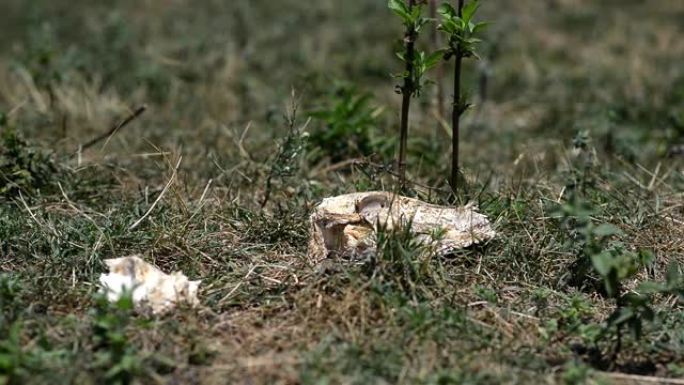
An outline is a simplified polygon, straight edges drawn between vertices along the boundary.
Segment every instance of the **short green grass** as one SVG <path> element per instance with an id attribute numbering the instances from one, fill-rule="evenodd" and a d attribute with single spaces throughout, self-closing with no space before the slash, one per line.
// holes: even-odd
<path id="1" fill-rule="evenodd" d="M 0 7 L 0 112 L 3 116 L 0 170 L 0 383 L 377 384 L 623 383 L 629 374 L 681 379 L 684 374 L 684 308 L 676 296 L 654 296 L 655 320 L 646 324 L 640 341 L 625 333 L 619 355 L 611 357 L 616 335 L 598 336 L 616 304 L 604 295 L 599 277 L 589 269 L 588 275 L 577 277 L 585 252 L 580 217 L 595 224 L 610 223 L 622 231 L 601 246 L 651 251 L 655 261 L 624 283 L 627 291 L 646 281 L 664 281 L 669 265 L 684 265 L 684 160 L 669 151 L 684 142 L 683 4 L 679 1 L 483 0 L 482 19 L 493 21 L 481 50 L 484 61 L 469 64 L 465 82 L 477 106 L 464 117 L 461 158 L 467 183 L 459 200 L 476 202 L 495 223 L 499 236 L 489 243 L 442 258 L 414 261 L 409 256 L 422 254 L 404 233 L 386 233 L 374 264 L 331 260 L 313 266 L 307 259 L 308 213 L 320 198 L 347 192 L 393 187 L 395 182 L 387 169 L 396 152 L 400 102 L 389 74 L 399 71 L 393 54 L 402 31 L 382 1 L 173 1 L 4 1 Z M 166 271 L 182 270 L 193 279 L 202 279 L 201 307 L 158 317 L 131 312 L 127 303 L 107 304 L 97 297 L 97 278 L 104 270 L 103 259 L 138 254 Z M 435 118 L 429 86 L 411 111 L 408 176 L 417 197 L 437 203 L 448 203 L 449 130 Z M 145 103 L 148 111 L 108 140 L 78 154 L 77 149 Z M 142 225 L 129 229 L 151 206 L 169 180 L 171 186 Z M 486 99 L 479 87 L 487 79 Z"/>

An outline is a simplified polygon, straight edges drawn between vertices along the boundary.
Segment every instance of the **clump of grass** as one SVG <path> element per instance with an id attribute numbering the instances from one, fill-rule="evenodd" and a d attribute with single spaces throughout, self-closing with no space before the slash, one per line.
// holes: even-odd
<path id="1" fill-rule="evenodd" d="M 19 320 L 8 326 L 7 330 L 3 330 L 3 334 L 0 338 L 0 383 L 6 384 L 23 383 L 40 371 L 40 361 L 33 351 L 24 349 L 22 338 L 22 324 Z"/>
<path id="2" fill-rule="evenodd" d="M 53 349 L 47 341 L 43 331 L 39 329 L 37 337 L 32 337 L 35 322 L 26 306 L 26 302 L 22 297 L 26 290 L 18 279 L 6 274 L 0 274 L 0 327 L 0 383 L 8 384 L 32 383 L 37 378 L 41 378 L 65 358 L 65 351 L 61 349 Z"/>
<path id="3" fill-rule="evenodd" d="M 14 129 L 8 126 L 4 116 L 0 116 L 0 195 L 6 199 L 18 196 L 22 192 L 26 195 L 31 195 L 35 192 L 39 192 L 43 188 L 50 186 L 58 177 L 59 168 L 50 153 L 43 149 L 31 145 Z"/>
<path id="4" fill-rule="evenodd" d="M 312 130 L 309 141 L 313 151 L 311 155 L 315 161 L 327 156 L 331 162 L 335 163 L 354 158 L 386 153 L 387 141 L 378 134 L 378 118 L 383 109 L 379 107 L 372 107 L 372 94 L 365 92 L 359 92 L 355 87 L 345 84 L 338 84 L 330 94 L 330 100 L 326 99 L 326 106 L 320 107 L 310 112 L 310 116 L 321 122 L 322 126 Z"/>
<path id="5" fill-rule="evenodd" d="M 411 297 L 418 295 L 422 297 L 428 293 L 438 289 L 444 278 L 440 276 L 442 272 L 436 257 L 435 245 L 440 236 L 439 232 L 433 233 L 433 242 L 420 241 L 411 230 L 411 220 L 405 225 L 389 229 L 381 224 L 379 225 L 376 237 L 377 247 L 376 252 L 370 256 L 366 266 L 367 272 L 373 279 L 377 279 L 380 286 L 389 285 L 386 287 L 397 289 Z"/>

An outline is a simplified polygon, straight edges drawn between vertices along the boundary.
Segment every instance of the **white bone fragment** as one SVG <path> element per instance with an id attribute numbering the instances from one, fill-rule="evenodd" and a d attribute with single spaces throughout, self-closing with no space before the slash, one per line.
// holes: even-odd
<path id="1" fill-rule="evenodd" d="M 200 303 L 197 297 L 200 281 L 190 281 L 181 271 L 168 275 L 152 265 L 146 262 L 137 256 L 126 257 L 104 260 L 111 272 L 107 274 L 102 274 L 99 279 L 102 289 L 106 294 L 109 301 L 113 302 L 119 299 L 125 290 L 132 291 L 133 300 L 136 306 L 146 306 L 151 308 L 152 312 L 157 314 L 166 312 L 172 309 L 180 302 L 185 302 L 194 306 Z"/>

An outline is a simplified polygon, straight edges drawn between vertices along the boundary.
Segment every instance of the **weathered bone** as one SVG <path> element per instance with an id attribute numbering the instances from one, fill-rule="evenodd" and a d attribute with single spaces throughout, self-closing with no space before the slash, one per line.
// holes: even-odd
<path id="1" fill-rule="evenodd" d="M 410 230 L 421 242 L 436 242 L 435 249 L 438 254 L 443 255 L 493 238 L 496 234 L 486 216 L 477 212 L 476 206 L 471 204 L 463 207 L 448 207 L 429 204 L 416 199 L 401 196 L 386 192 L 369 192 L 343 195 L 324 199 L 315 209 L 310 219 L 311 227 L 311 236 L 309 244 L 309 257 L 313 264 L 332 256 L 356 257 L 375 252 L 377 231 L 379 226 L 389 230 L 410 224 Z M 435 241 L 433 235 L 440 230 L 444 233 Z"/>

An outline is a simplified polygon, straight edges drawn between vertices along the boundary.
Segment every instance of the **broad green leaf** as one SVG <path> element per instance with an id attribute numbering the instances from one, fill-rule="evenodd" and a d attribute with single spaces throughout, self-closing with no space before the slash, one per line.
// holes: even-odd
<path id="1" fill-rule="evenodd" d="M 389 0 L 388 3 L 388 8 L 394 12 L 398 12 L 409 13 L 409 10 L 407 6 L 404 2 L 403 0 Z"/>
<path id="2" fill-rule="evenodd" d="M 462 11 L 462 17 L 466 22 L 466 24 L 470 22 L 472 19 L 475 13 L 479 7 L 479 2 L 478 0 L 474 0 L 465 5 Z"/>
<path id="3" fill-rule="evenodd" d="M 457 15 L 456 10 L 448 3 L 444 3 L 439 6 L 439 7 L 437 11 L 440 15 L 445 16 L 443 17 L 451 18 Z"/>
<path id="4" fill-rule="evenodd" d="M 388 0 L 388 8 L 396 14 L 401 17 L 404 22 L 407 23 L 411 22 L 412 18 L 409 10 L 405 3 L 401 0 Z"/>
<path id="5" fill-rule="evenodd" d="M 444 50 L 437 50 L 428 56 L 425 60 L 425 65 L 428 69 L 433 67 L 436 65 L 443 59 L 444 55 Z"/>
<path id="6" fill-rule="evenodd" d="M 442 23 L 437 28 L 445 32 L 450 35 L 452 35 L 456 33 L 458 29 L 456 24 L 453 19 L 446 19 L 442 21 Z"/>
<path id="7" fill-rule="evenodd" d="M 458 31 L 464 31 L 466 28 L 467 23 L 461 17 L 455 16 L 453 19 L 453 20 L 456 25 Z"/>

